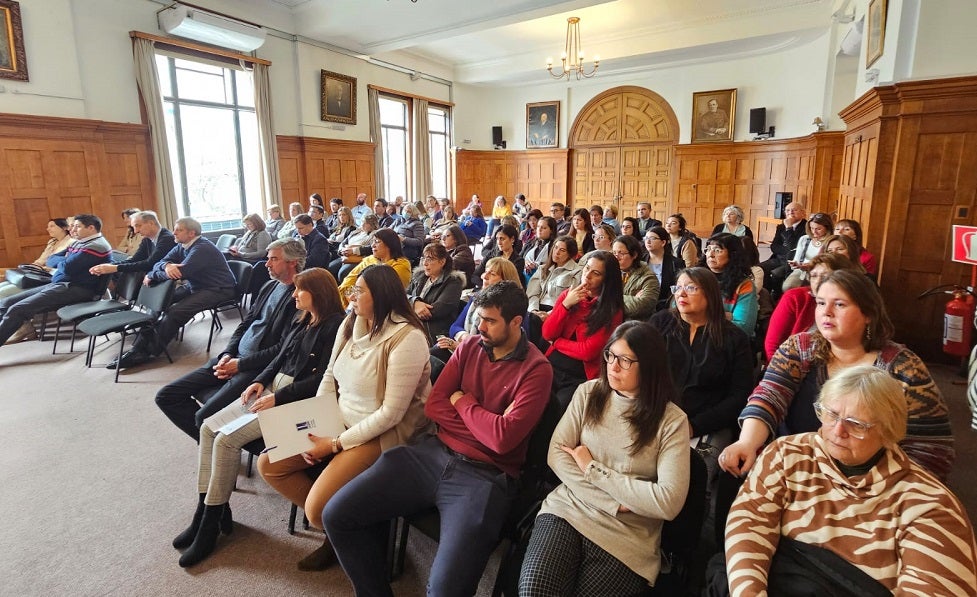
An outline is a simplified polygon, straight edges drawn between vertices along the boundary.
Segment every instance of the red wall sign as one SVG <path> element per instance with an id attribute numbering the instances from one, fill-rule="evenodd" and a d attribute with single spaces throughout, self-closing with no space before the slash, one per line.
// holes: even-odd
<path id="1" fill-rule="evenodd" d="M 977 227 L 953 225 L 953 243 L 952 260 L 956 262 L 977 265 Z"/>

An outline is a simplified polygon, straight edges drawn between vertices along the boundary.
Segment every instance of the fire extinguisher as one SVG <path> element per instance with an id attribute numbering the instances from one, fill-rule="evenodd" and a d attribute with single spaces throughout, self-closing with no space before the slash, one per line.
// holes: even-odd
<path id="1" fill-rule="evenodd" d="M 928 290 L 921 294 L 919 298 L 939 293 L 952 294 L 952 299 L 946 304 L 944 312 L 943 350 L 946 354 L 959 357 L 966 357 L 970 354 L 973 325 L 977 325 L 977 320 L 974 319 L 975 311 L 974 293 L 969 289 L 950 284 L 936 287 Z"/>

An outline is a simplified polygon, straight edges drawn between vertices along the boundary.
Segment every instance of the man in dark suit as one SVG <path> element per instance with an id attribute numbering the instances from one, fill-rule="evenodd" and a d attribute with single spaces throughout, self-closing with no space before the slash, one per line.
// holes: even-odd
<path id="1" fill-rule="evenodd" d="M 770 248 L 772 254 L 770 258 L 761 263 L 760 267 L 764 270 L 764 285 L 775 298 L 780 296 L 783 282 L 790 271 L 789 261 L 794 259 L 794 253 L 799 239 L 806 234 L 806 210 L 802 203 L 792 202 L 785 207 L 783 223 L 777 226 Z"/>
<path id="2" fill-rule="evenodd" d="M 295 218 L 295 227 L 304 243 L 307 253 L 306 264 L 306 268 L 317 267 L 327 268 L 330 262 L 330 248 L 327 238 L 318 231 L 312 218 L 305 214 L 301 214 Z"/>
<path id="3" fill-rule="evenodd" d="M 239 325 L 224 350 L 203 366 L 166 385 L 158 391 L 155 401 L 157 405 L 176 426 L 199 443 L 199 429 L 205 419 L 239 398 L 244 391 L 280 351 L 281 343 L 294 319 L 296 309 L 292 293 L 294 289 L 294 278 L 305 266 L 306 253 L 303 243 L 295 238 L 271 242 L 267 250 L 267 268 L 271 279 L 259 291 L 246 317 Z"/>
<path id="4" fill-rule="evenodd" d="M 162 227 L 155 212 L 146 210 L 135 213 L 130 216 L 130 224 L 137 234 L 142 235 L 143 239 L 135 253 L 124 261 L 115 264 L 109 263 L 93 266 L 90 270 L 91 275 L 102 275 L 118 273 L 135 272 L 146 273 L 169 252 L 175 244 L 174 235 L 168 230 Z"/>
<path id="5" fill-rule="evenodd" d="M 569 234 L 571 227 L 571 221 L 564 219 L 565 209 L 566 209 L 563 203 L 557 202 L 553 202 L 550 207 L 550 215 L 556 220 L 557 226 L 557 235 L 564 235 Z"/>

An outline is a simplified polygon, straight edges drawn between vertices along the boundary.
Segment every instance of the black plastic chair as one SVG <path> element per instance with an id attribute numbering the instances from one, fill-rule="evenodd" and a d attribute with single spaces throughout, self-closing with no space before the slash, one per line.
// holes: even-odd
<path id="1" fill-rule="evenodd" d="M 230 234 L 221 234 L 218 238 L 215 244 L 217 248 L 223 252 L 228 250 L 233 244 L 237 240 L 237 236 Z"/>
<path id="2" fill-rule="evenodd" d="M 52 354 L 56 353 L 62 323 L 73 323 L 70 348 L 68 352 L 72 352 L 77 333 L 77 324 L 87 319 L 109 313 L 129 310 L 138 294 L 145 272 L 127 272 L 119 276 L 116 285 L 116 298 L 79 303 L 63 307 L 57 310 L 58 321 L 54 336 L 54 343 Z M 111 276 L 104 276 L 106 284 Z"/>
<path id="3" fill-rule="evenodd" d="M 257 261 L 253 264 L 249 286 L 247 293 L 248 303 L 253 303 L 255 296 L 259 293 L 261 288 L 270 280 L 270 275 L 267 268 L 267 259 Z"/>
<path id="4" fill-rule="evenodd" d="M 85 320 L 78 325 L 76 329 L 90 336 L 85 366 L 91 367 L 96 337 L 114 332 L 122 333 L 122 337 L 119 346 L 119 361 L 124 353 L 125 339 L 128 334 L 147 330 L 156 336 L 157 327 L 166 310 L 172 302 L 175 287 L 173 280 L 167 280 L 154 286 L 142 286 L 132 309 L 126 311 L 111 313 Z M 115 367 L 115 383 L 117 383 L 121 367 Z M 163 352 L 172 364 L 172 359 L 164 345 Z"/>
<path id="5" fill-rule="evenodd" d="M 100 276 L 96 282 L 96 286 L 93 290 L 91 297 L 91 301 L 98 301 L 102 299 L 105 294 L 110 281 L 109 276 Z M 49 310 L 41 312 L 41 328 L 39 338 L 42 342 L 47 339 L 46 334 L 48 322 L 48 314 L 57 312 L 58 308 L 53 308 Z M 54 339 L 57 340 L 57 335 Z"/>
<path id="6" fill-rule="evenodd" d="M 238 311 L 240 318 L 244 318 L 242 302 L 244 295 L 248 292 L 252 273 L 252 264 L 248 262 L 233 260 L 229 260 L 228 265 L 234 275 L 236 281 L 234 298 L 220 303 L 210 309 L 212 316 L 212 322 L 207 347 L 207 352 L 211 351 L 212 340 L 216 329 L 224 329 L 219 317 L 220 313 L 235 309 Z"/>

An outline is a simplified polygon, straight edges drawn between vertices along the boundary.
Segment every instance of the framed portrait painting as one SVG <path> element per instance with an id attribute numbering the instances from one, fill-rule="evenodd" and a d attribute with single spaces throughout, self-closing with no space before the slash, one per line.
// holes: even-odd
<path id="1" fill-rule="evenodd" d="M 693 93 L 693 111 L 692 134 L 691 139 L 693 143 L 706 142 L 732 141 L 733 137 L 736 105 L 736 88 Z"/>
<path id="2" fill-rule="evenodd" d="M 870 67 L 874 62 L 880 58 L 883 52 L 884 44 L 886 13 L 886 0 L 871 0 L 868 8 L 867 17 L 867 37 L 866 68 Z"/>
<path id="3" fill-rule="evenodd" d="M 560 101 L 549 101 L 548 102 L 528 103 L 526 107 L 526 126 L 527 136 L 526 145 L 527 149 L 557 148 L 559 144 L 559 121 Z"/>
<path id="4" fill-rule="evenodd" d="M 28 81 L 28 75 L 19 3 L 12 0 L 0 0 L 0 41 L 0 79 Z"/>
<path id="5" fill-rule="evenodd" d="M 357 117 L 357 80 L 353 77 L 321 69 L 321 121 L 334 122 L 345 124 L 355 125 Z"/>

